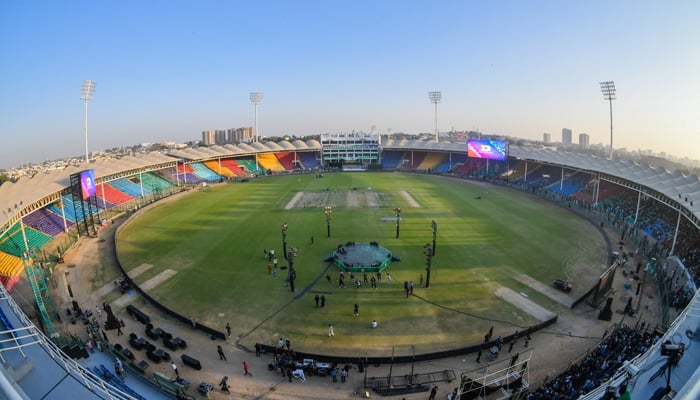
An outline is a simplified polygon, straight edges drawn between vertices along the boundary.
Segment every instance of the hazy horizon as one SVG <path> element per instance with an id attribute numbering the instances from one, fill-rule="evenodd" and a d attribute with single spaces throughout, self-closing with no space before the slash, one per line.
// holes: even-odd
<path id="1" fill-rule="evenodd" d="M 687 1 L 669 3 L 609 2 L 497 1 L 321 2 L 191 2 L 170 1 L 99 3 L 81 1 L 61 3 L 27 1 L 0 5 L 0 31 L 7 60 L 2 66 L 0 104 L 0 169 L 84 154 L 84 102 L 80 100 L 82 80 L 95 80 L 98 85 L 88 111 L 89 149 L 94 151 L 146 142 L 199 140 L 202 131 L 255 125 L 249 92 L 265 93 L 258 109 L 261 136 L 308 135 L 330 132 L 368 131 L 417 133 L 434 131 L 434 108 L 428 98 L 428 91 L 442 91 L 442 102 L 438 107 L 439 131 L 470 130 L 541 141 L 544 131 L 560 142 L 562 128 L 572 129 L 575 143 L 580 133 L 588 133 L 591 144 L 609 144 L 610 126 L 609 105 L 598 88 L 601 81 L 614 80 L 618 98 L 613 102 L 614 148 L 645 149 L 700 160 L 699 77 L 700 3 Z"/>

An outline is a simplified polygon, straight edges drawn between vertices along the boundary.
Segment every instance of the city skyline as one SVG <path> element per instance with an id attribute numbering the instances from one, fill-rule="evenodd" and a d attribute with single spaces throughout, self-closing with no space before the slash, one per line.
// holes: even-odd
<path id="1" fill-rule="evenodd" d="M 319 1 L 238 3 L 234 2 L 60 3 L 27 2 L 0 5 L 0 31 L 8 61 L 2 65 L 0 105 L 0 169 L 84 154 L 82 80 L 93 80 L 98 83 L 89 111 L 89 150 L 94 151 L 146 142 L 199 140 L 204 130 L 254 125 L 254 111 L 249 92 L 265 93 L 258 108 L 260 136 L 303 136 L 332 132 L 369 131 L 375 125 L 378 132 L 434 133 L 434 109 L 427 92 L 440 90 L 443 99 L 438 108 L 438 130 L 472 130 L 540 141 L 547 131 L 556 142 L 562 128 L 589 135 L 591 144 L 609 144 L 610 126 L 609 105 L 600 92 L 599 81 L 615 81 L 618 99 L 613 102 L 614 147 L 660 152 L 700 160 L 699 107 L 698 50 L 700 5 L 693 2 L 658 3 L 618 2 L 424 2 L 360 1 L 346 4 Z"/>

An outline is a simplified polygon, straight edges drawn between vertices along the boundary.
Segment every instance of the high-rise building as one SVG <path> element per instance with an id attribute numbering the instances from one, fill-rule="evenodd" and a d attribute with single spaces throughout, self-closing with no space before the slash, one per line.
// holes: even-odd
<path id="1" fill-rule="evenodd" d="M 251 142 L 253 137 L 254 129 L 253 127 L 243 127 L 239 128 L 232 128 L 227 130 L 227 139 L 228 143 L 236 143 Z"/>
<path id="2" fill-rule="evenodd" d="M 589 135 L 585 133 L 581 133 L 580 135 L 579 133 L 579 146 L 582 148 L 586 149 L 588 148 L 590 144 L 589 143 L 590 139 Z"/>
<path id="3" fill-rule="evenodd" d="M 563 128 L 562 131 L 562 145 L 564 146 L 568 146 L 572 145 L 572 130 L 567 128 Z"/>
<path id="4" fill-rule="evenodd" d="M 222 129 L 218 129 L 216 130 L 215 131 L 215 143 L 218 145 L 222 145 L 227 143 L 226 140 L 226 130 Z"/>
<path id="5" fill-rule="evenodd" d="M 551 142 L 551 134 L 549 133 L 543 133 L 543 143 L 546 144 L 550 144 Z"/>
<path id="6" fill-rule="evenodd" d="M 209 146 L 214 145 L 215 143 L 215 131 L 213 130 L 202 131 L 202 141 L 204 145 Z"/>

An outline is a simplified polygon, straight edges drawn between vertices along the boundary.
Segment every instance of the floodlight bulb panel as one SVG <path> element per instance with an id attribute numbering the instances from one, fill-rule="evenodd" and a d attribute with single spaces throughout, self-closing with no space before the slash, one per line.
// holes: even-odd
<path id="1" fill-rule="evenodd" d="M 250 95 L 250 101 L 256 104 L 260 103 L 261 102 L 263 97 L 263 93 L 255 92 L 251 92 Z"/>
<path id="2" fill-rule="evenodd" d="M 81 99 L 86 100 L 91 100 L 95 90 L 96 86 L 96 82 L 94 81 L 88 80 L 84 80 L 82 86 L 82 95 Z"/>
<path id="3" fill-rule="evenodd" d="M 441 92 L 439 91 L 433 91 L 428 93 L 429 97 L 430 101 L 436 103 L 441 101 Z"/>

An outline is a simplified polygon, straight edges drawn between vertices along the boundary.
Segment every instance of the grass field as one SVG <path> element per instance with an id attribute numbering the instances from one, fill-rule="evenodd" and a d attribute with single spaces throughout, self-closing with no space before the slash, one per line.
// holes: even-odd
<path id="1" fill-rule="evenodd" d="M 522 281 L 523 274 L 549 286 L 554 278 L 565 278 L 576 284 L 571 297 L 577 297 L 594 284 L 607 257 L 604 239 L 596 227 L 567 210 L 510 188 L 440 177 L 392 173 L 337 173 L 318 178 L 313 175 L 272 177 L 196 190 L 174 201 L 158 202 L 123 226 L 116 247 L 122 264 L 127 271 L 146 263 L 154 266 L 134 279 L 140 285 L 169 268 L 176 273 L 150 290 L 149 294 L 182 314 L 196 316 L 199 321 L 221 331 L 229 321 L 241 344 L 252 347 L 255 342 L 274 344 L 279 337 L 289 337 L 296 350 L 348 355 L 381 354 L 423 352 L 457 347 L 481 341 L 491 325 L 504 335 L 540 322 L 531 315 L 493 294 L 502 286 L 522 294 L 556 315 L 567 309 Z M 327 265 L 323 260 L 339 244 L 350 241 L 361 242 L 377 241 L 402 259 L 388 267 L 394 283 L 383 282 L 379 289 L 347 287 L 342 289 L 325 281 Z M 298 247 L 296 293 L 291 293 L 285 282 L 285 270 L 273 278 L 269 273 L 262 249 L 274 248 L 283 266 L 281 225 L 286 222 L 288 247 Z M 436 255 L 432 263 L 430 289 L 418 285 L 426 273 L 423 246 L 432 241 L 431 219 L 438 223 Z M 395 217 L 393 208 L 401 207 L 400 239 L 396 239 L 395 221 L 382 222 L 382 217 Z M 402 282 L 414 281 L 416 296 L 406 298 Z M 331 237 L 327 238 L 326 204 L 332 204 Z M 313 298 L 316 293 L 326 296 L 326 308 L 316 309 Z M 336 337 L 328 338 L 327 324 L 334 324 Z M 335 281 L 339 270 L 334 266 L 327 270 Z M 353 316 L 353 304 L 360 304 L 360 316 Z M 372 319 L 379 321 L 379 329 L 370 329 Z"/>

